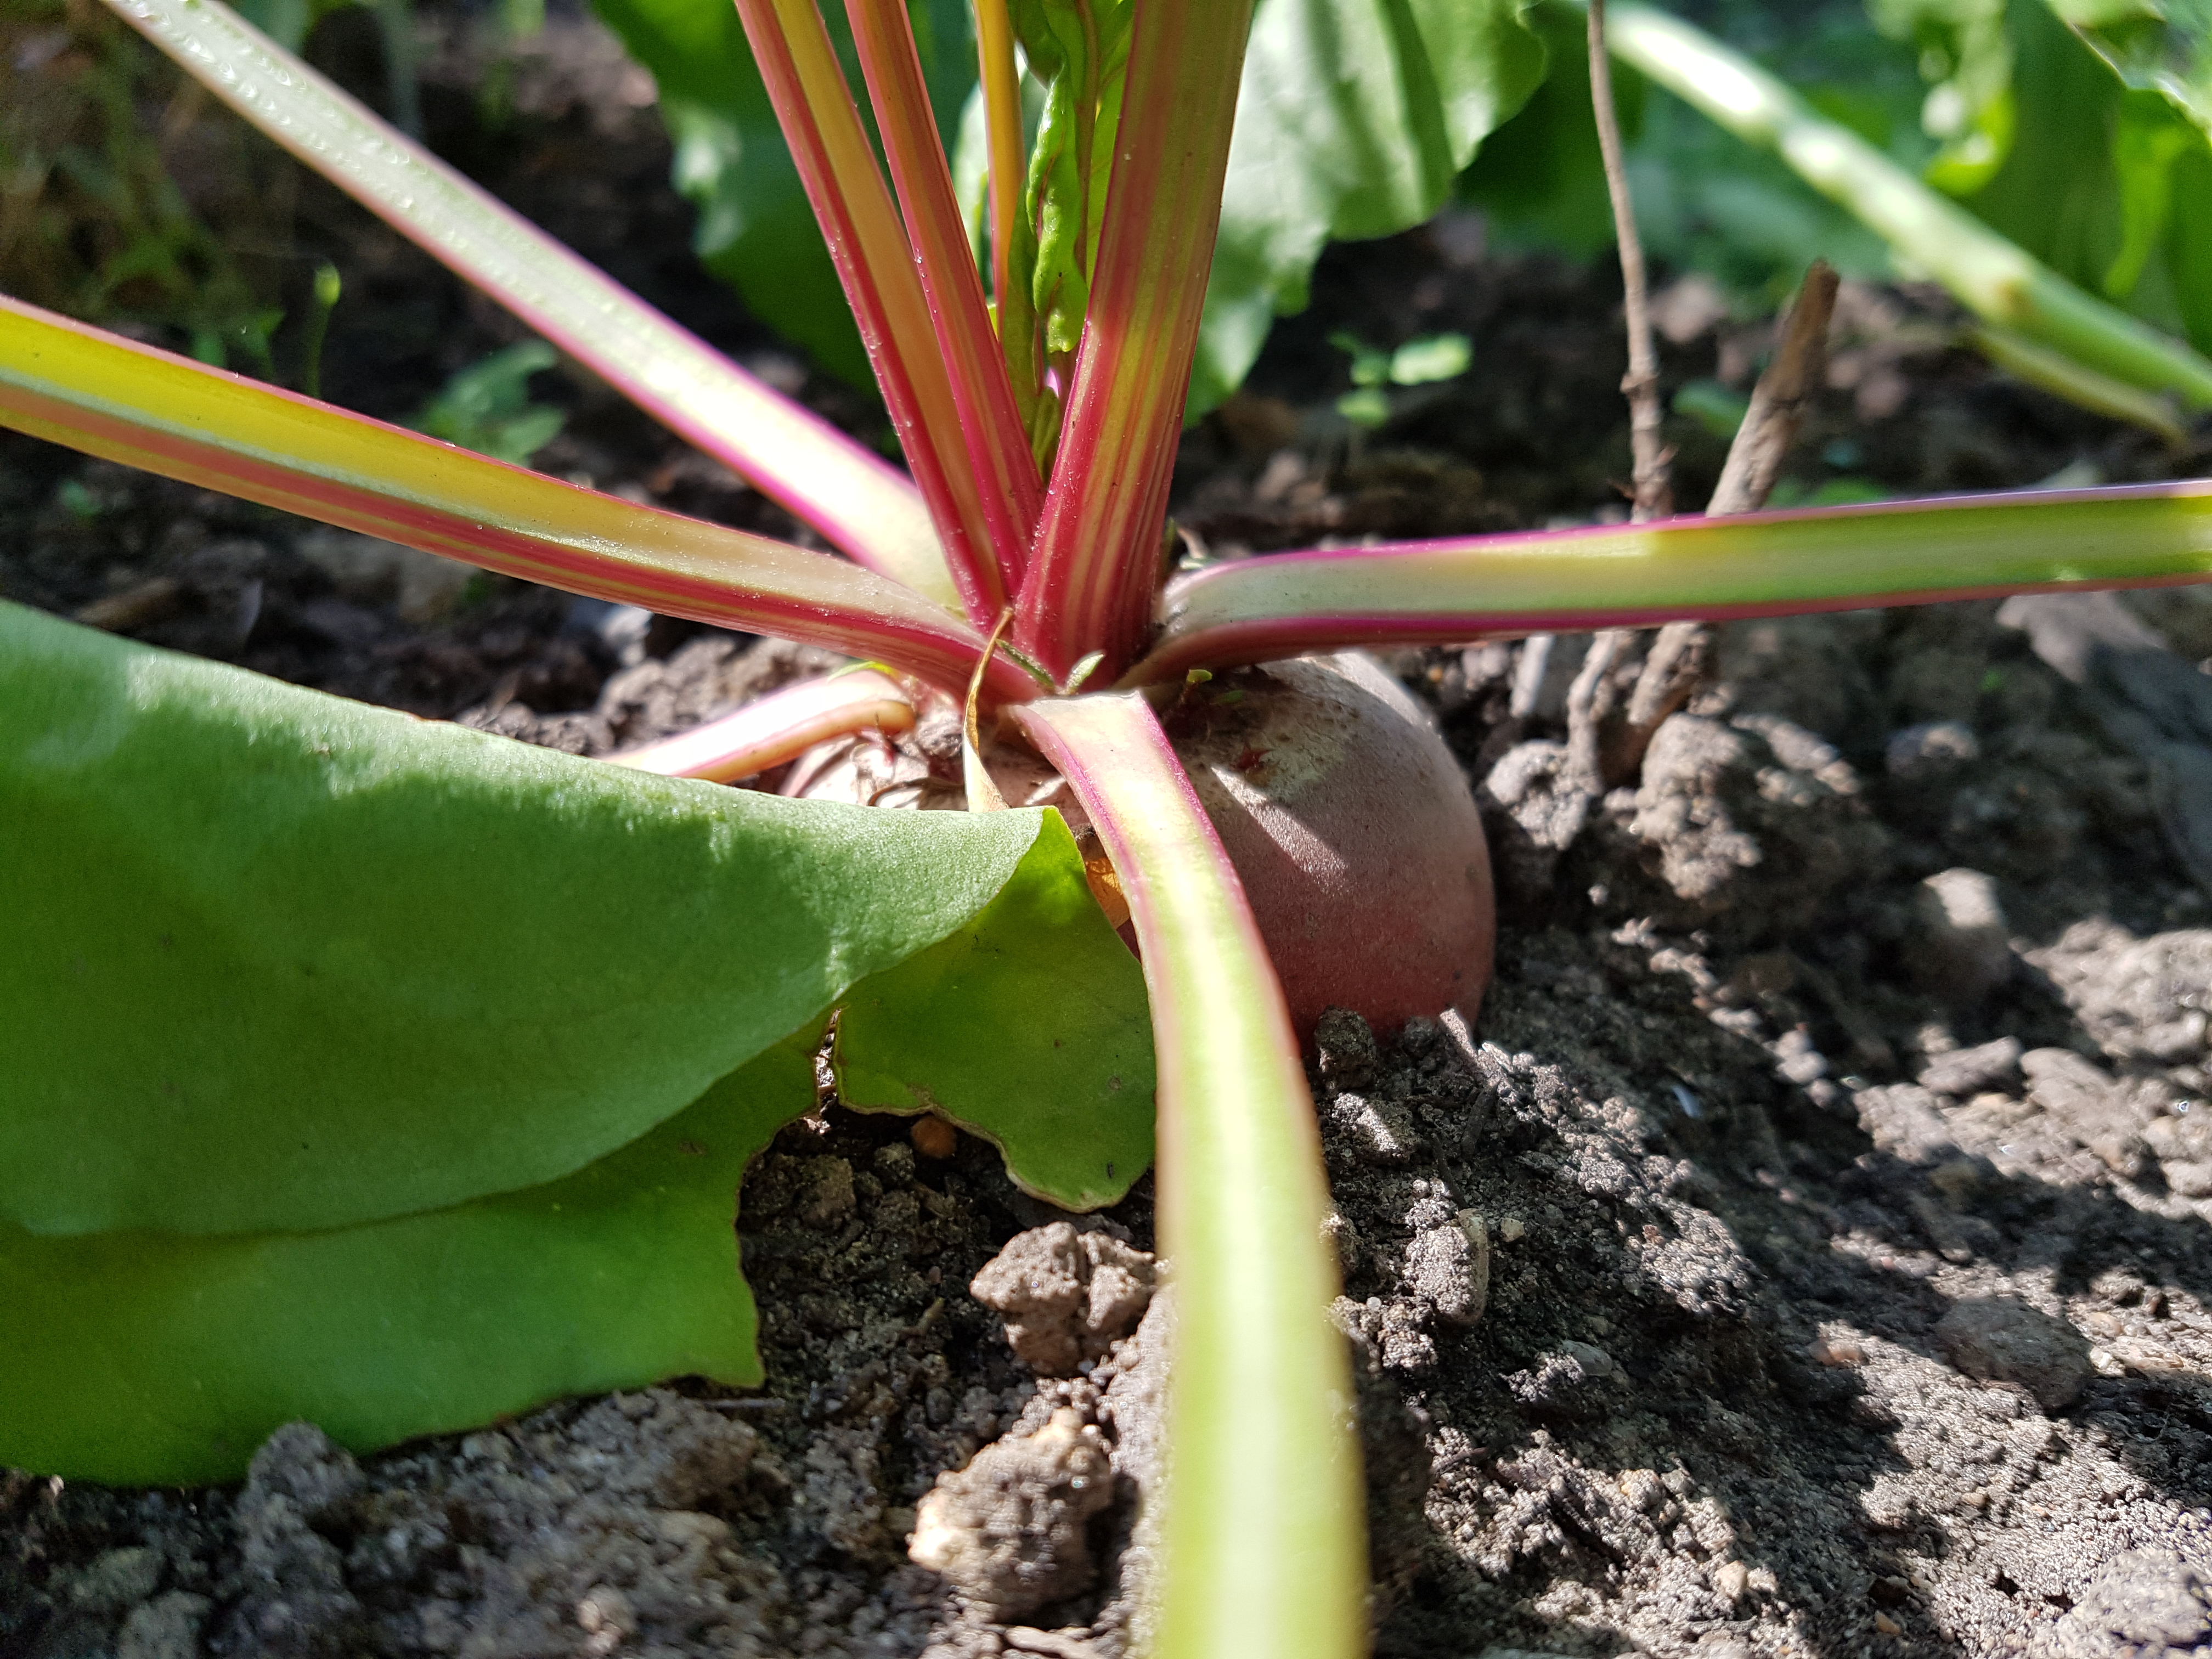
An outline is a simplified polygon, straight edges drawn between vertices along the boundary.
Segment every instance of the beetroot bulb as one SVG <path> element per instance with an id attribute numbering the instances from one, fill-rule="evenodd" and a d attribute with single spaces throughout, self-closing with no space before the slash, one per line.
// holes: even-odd
<path id="1" fill-rule="evenodd" d="M 1303 1040 L 1329 1006 L 1358 1012 L 1379 1032 L 1394 1032 L 1413 1016 L 1476 1011 L 1492 975 L 1496 915 L 1486 839 L 1463 770 L 1417 702 L 1364 653 L 1346 653 L 1230 672 L 1188 690 L 1162 717 L 1172 740 L 1243 884 Z"/>
<path id="2" fill-rule="evenodd" d="M 1486 842 L 1464 773 L 1419 704 L 1369 657 L 1351 652 L 1230 671 L 1158 697 L 1162 720 L 1243 884 L 1302 1040 L 1331 1006 L 1356 1012 L 1386 1035 L 1415 1015 L 1476 1012 L 1491 975 L 1496 921 Z M 947 699 L 929 698 L 915 731 L 895 743 L 872 734 L 823 744 L 795 764 L 781 785 L 785 793 L 889 806 L 960 807 L 958 711 Z M 1010 805 L 1055 805 L 1066 815 L 1087 854 L 1097 843 L 1071 789 L 1032 750 L 1003 739 L 988 744 L 987 766 Z M 1125 913 L 1110 889 L 1100 896 L 1118 923 Z"/>

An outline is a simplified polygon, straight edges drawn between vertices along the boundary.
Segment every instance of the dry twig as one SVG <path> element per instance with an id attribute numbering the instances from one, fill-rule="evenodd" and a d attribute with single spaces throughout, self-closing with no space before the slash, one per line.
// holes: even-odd
<path id="1" fill-rule="evenodd" d="M 1612 675 L 1627 651 L 1629 635 L 1611 629 L 1595 635 L 1568 698 L 1568 761 L 1573 775 L 1593 793 L 1633 775 L 1656 727 L 1680 707 L 1704 675 L 1712 632 L 1701 622 L 1680 622 L 1662 628 L 1648 653 L 1620 721 L 1607 726 L 1613 693 Z M 1824 261 L 1814 262 L 1779 331 L 1776 351 L 1757 384 L 1706 513 L 1709 517 L 1752 512 L 1764 505 L 1799 431 L 1807 405 L 1825 379 L 1826 339 L 1838 284 L 1836 272 Z"/>
<path id="2" fill-rule="evenodd" d="M 1629 366 L 1621 387 L 1630 404 L 1634 492 L 1633 517 L 1638 520 L 1664 516 L 1672 511 L 1670 452 L 1663 444 L 1656 356 L 1650 326 L 1644 260 L 1626 177 L 1606 45 L 1604 0 L 1589 0 L 1588 24 L 1589 75 L 1594 113 L 1615 227 L 1623 279 Z"/>
<path id="3" fill-rule="evenodd" d="M 1657 726 L 1680 707 L 1704 674 L 1712 635 L 1705 623 L 1672 623 L 1658 632 L 1638 674 L 1622 718 L 1614 718 L 1617 670 L 1629 655 L 1634 635 L 1626 629 L 1595 633 L 1567 696 L 1566 779 L 1593 797 L 1634 775 Z M 1634 469 L 1632 518 L 1640 521 L 1672 512 L 1670 451 L 1663 445 L 1656 361 L 1650 320 L 1645 266 L 1626 172 L 1606 47 L 1604 0 L 1589 0 L 1588 39 L 1593 110 L 1616 229 L 1623 279 L 1630 368 L 1621 385 L 1629 404 Z M 1837 287 L 1836 273 L 1825 262 L 1814 262 L 1781 330 L 1777 351 L 1759 381 L 1706 513 L 1719 515 L 1753 511 L 1764 504 L 1797 433 L 1806 404 L 1824 379 L 1826 337 Z"/>
<path id="4" fill-rule="evenodd" d="M 1632 519 L 1642 521 L 1672 512 L 1671 453 L 1663 441 L 1656 357 L 1650 320 L 1645 264 L 1626 173 L 1605 39 L 1604 0 L 1589 0 L 1589 61 L 1593 109 L 1615 227 L 1623 279 L 1629 368 L 1620 385 L 1630 406 L 1633 474 Z M 1632 636 L 1626 629 L 1596 633 L 1568 695 L 1568 775 L 1592 795 L 1603 793 L 1607 769 L 1601 754 L 1600 731 L 1612 710 L 1613 671 L 1628 649 Z"/>
<path id="5" fill-rule="evenodd" d="M 1825 380 L 1826 343 L 1838 285 L 1837 273 L 1824 260 L 1811 265 L 1795 302 L 1778 331 L 1778 348 L 1755 386 L 1743 423 L 1737 433 L 1705 514 L 1717 517 L 1754 511 L 1764 506 L 1802 424 L 1807 404 Z M 1638 763 L 1656 727 L 1684 702 L 1704 672 L 1711 631 L 1703 622 L 1680 622 L 1661 629 L 1627 703 L 1622 757 L 1630 769 Z"/>
<path id="6" fill-rule="evenodd" d="M 1823 260 L 1814 260 L 1782 326 L 1774 355 L 1759 380 L 1705 513 L 1711 517 L 1756 511 L 1765 502 L 1800 428 L 1807 404 L 1825 379 L 1826 340 L 1838 282 L 1835 270 Z"/>

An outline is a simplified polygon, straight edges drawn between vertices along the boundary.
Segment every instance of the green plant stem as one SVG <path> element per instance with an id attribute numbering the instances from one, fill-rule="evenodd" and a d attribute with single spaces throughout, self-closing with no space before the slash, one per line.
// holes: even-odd
<path id="1" fill-rule="evenodd" d="M 1040 509 L 1043 488 L 997 337 L 992 329 L 977 270 L 938 131 L 904 0 L 848 0 L 846 8 L 928 311 L 950 385 L 967 466 L 975 474 L 1000 582 L 999 599 L 1017 590 Z"/>
<path id="2" fill-rule="evenodd" d="M 1903 262 L 1929 273 L 1975 314 L 2115 379 L 2153 392 L 2172 392 L 2193 410 L 2212 409 L 2212 361 L 2085 292 L 1905 171 L 1848 129 L 1820 115 L 1775 76 L 1686 21 L 1631 0 L 1610 9 L 1607 36 L 1612 53 L 1747 142 L 1773 149 L 1808 183 L 1843 205 L 1887 240 Z"/>
<path id="3" fill-rule="evenodd" d="M 1158 1057 L 1158 1233 L 1170 1267 L 1176 1327 L 1168 1387 L 1166 1491 L 1158 1525 L 1149 1659 L 1218 1659 L 1246 1654 L 1276 1659 L 1347 1659 L 1366 1650 L 1363 1507 L 1346 1341 L 1326 1316 L 1339 1277 L 1319 1228 L 1328 1200 L 1312 1106 L 1283 995 L 1237 875 L 1149 705 L 1127 693 L 1025 704 L 1017 718 L 1073 784 L 1112 859 L 1139 933 Z"/>
<path id="4" fill-rule="evenodd" d="M 342 291 L 340 275 L 336 267 L 326 263 L 318 268 L 313 279 L 312 307 L 307 325 L 303 349 L 302 388 L 309 398 L 322 398 L 322 362 L 331 318 Z"/>
<path id="5" fill-rule="evenodd" d="M 1477 637 L 1900 605 L 2023 592 L 2160 585 L 2212 580 L 2212 480 L 2074 491 L 2022 492 L 1389 544 L 1358 550 L 1292 552 L 1215 566 L 1172 585 L 1165 598 L 1164 625 L 1148 655 L 1127 673 L 1130 684 L 1180 679 L 1187 670 L 1262 661 L 1348 644 L 1443 642 Z"/>
<path id="6" fill-rule="evenodd" d="M 912 701 L 893 679 L 870 668 L 792 685 L 683 732 L 604 757 L 608 763 L 658 775 L 733 782 L 792 760 L 818 743 L 863 731 L 908 732 L 916 721 Z"/>
<path id="7" fill-rule="evenodd" d="M 0 424 L 158 473 L 532 580 L 720 625 L 775 632 L 889 662 L 945 687 L 967 684 L 983 641 L 956 616 L 877 573 L 764 537 L 730 530 L 579 488 L 104 333 L 0 297 Z M 1030 678 L 1001 656 L 991 661 L 991 696 L 1035 696 Z"/>
<path id="8" fill-rule="evenodd" d="M 2086 409 L 2137 425 L 2179 446 L 2187 436 L 2170 398 L 2154 394 L 2085 367 L 2075 359 L 2002 327 L 1986 325 L 1968 329 L 1966 337 L 1996 366 Z"/>

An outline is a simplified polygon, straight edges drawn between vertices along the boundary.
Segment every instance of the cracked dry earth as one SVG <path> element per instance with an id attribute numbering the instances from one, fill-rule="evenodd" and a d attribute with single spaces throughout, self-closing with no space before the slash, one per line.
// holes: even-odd
<path id="1" fill-rule="evenodd" d="M 1539 647 L 1488 646 L 1399 659 L 1482 784 L 1508 907 L 1497 984 L 1474 1025 L 1418 1022 L 1388 1039 L 1332 1015 L 1312 1054 L 1368 1463 L 1377 1652 L 1408 1656 L 2148 1656 L 2212 1651 L 2211 908 L 2195 878 L 2183 726 L 2212 715 L 2211 610 L 2164 599 L 2046 613 L 1984 604 L 1735 627 L 1715 643 L 1715 674 L 1656 735 L 1633 781 L 1580 803 L 1561 795 Z M 833 1106 L 787 1130 L 746 1180 L 738 1229 L 763 1316 L 767 1386 L 743 1398 L 692 1383 L 591 1401 L 356 1461 L 301 1425 L 271 1438 L 241 1489 L 129 1493 L 7 1476 L 0 1529 L 0 1650 L 30 1659 L 269 1654 L 1115 1656 L 1135 1650 L 1148 1553 L 1142 1500 L 1158 1478 L 1159 1363 L 1172 1297 L 1156 1293 L 1146 1190 L 1104 1218 L 1063 1218 L 1012 1190 L 979 1142 Z M 797 668 L 787 648 L 707 636 L 608 682 L 630 720 L 681 725 Z M 597 732 L 574 718 L 532 734 L 590 747 Z"/>

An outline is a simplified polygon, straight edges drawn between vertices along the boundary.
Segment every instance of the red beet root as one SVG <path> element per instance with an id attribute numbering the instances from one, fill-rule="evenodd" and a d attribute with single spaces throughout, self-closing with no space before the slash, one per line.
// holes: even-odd
<path id="1" fill-rule="evenodd" d="M 1353 1010 L 1386 1035 L 1415 1015 L 1476 1012 L 1491 975 L 1496 921 L 1486 843 L 1464 774 L 1419 704 L 1370 659 L 1355 653 L 1232 671 L 1184 690 L 1162 719 L 1244 886 L 1303 1040 L 1328 1006 Z M 871 736 L 822 744 L 793 767 L 786 793 L 892 805 L 957 805 L 957 726 L 948 707 L 896 746 Z M 990 749 L 989 767 L 1009 803 L 1058 805 L 1084 836 L 1088 824 L 1070 789 L 1034 752 L 1001 742 Z M 954 745 L 933 763 L 920 749 L 933 727 Z M 1118 893 L 1101 893 L 1112 915 Z"/>
<path id="2" fill-rule="evenodd" d="M 1486 845 L 1465 775 L 1419 705 L 1366 656 L 1347 653 L 1232 672 L 1191 690 L 1165 720 L 1177 750 L 1243 883 L 1303 1039 L 1330 1006 L 1360 1012 L 1379 1032 L 1455 1007 L 1472 1016 L 1491 978 L 1496 917 Z"/>

